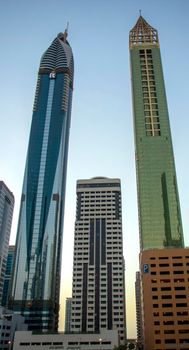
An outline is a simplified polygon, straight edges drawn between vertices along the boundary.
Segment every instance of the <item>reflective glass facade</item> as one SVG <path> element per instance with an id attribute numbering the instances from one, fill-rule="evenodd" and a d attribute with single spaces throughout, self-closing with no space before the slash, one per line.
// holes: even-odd
<path id="1" fill-rule="evenodd" d="M 158 36 L 157 31 L 153 28 L 140 16 L 135 26 L 130 32 L 130 49 L 134 119 L 136 158 L 137 181 L 138 193 L 139 223 L 140 231 L 140 242 L 141 250 L 153 248 L 176 247 L 184 247 L 183 235 L 178 192 L 170 127 L 164 82 Z"/>
<path id="2" fill-rule="evenodd" d="M 11 281 L 13 266 L 15 250 L 15 246 L 10 245 L 8 251 L 8 253 L 6 265 L 5 275 L 3 289 L 2 302 L 2 306 L 7 306 L 10 295 Z"/>
<path id="3" fill-rule="evenodd" d="M 42 57 L 39 70 L 33 113 L 27 158 L 24 179 L 17 236 L 13 283 L 12 292 L 12 299 L 10 305 L 15 311 L 25 315 L 29 328 L 35 330 L 56 330 L 58 326 L 59 299 L 61 256 L 63 221 L 66 177 L 68 146 L 70 124 L 73 83 L 73 58 L 71 49 L 66 39 L 66 33 L 60 33 L 47 50 Z"/>

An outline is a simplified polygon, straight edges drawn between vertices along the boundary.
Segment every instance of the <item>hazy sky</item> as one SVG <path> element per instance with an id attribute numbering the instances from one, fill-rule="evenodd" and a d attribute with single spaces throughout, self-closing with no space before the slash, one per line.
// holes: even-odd
<path id="1" fill-rule="evenodd" d="M 73 238 L 76 200 L 75 189 L 77 179 L 99 176 L 116 177 L 121 178 L 122 186 L 124 252 L 126 263 L 127 328 L 129 337 L 135 336 L 135 314 L 134 291 L 135 272 L 138 268 L 138 222 L 135 171 L 135 159 L 132 114 L 128 41 L 129 30 L 135 25 L 141 8 L 143 17 L 158 30 L 159 34 L 174 149 L 185 239 L 185 243 L 189 246 L 189 170 L 188 161 L 189 139 L 189 90 L 188 86 L 189 76 L 188 62 L 189 56 L 189 33 L 188 26 L 189 0 L 47 0 L 0 0 L 0 30 L 1 50 L 0 61 L 1 73 L 0 96 L 0 177 L 14 193 L 16 200 L 11 240 L 14 244 L 18 217 L 19 206 L 31 120 L 37 74 L 41 56 L 59 32 L 64 30 L 69 21 L 69 34 L 68 39 L 73 50 L 75 63 L 75 77 L 68 165 L 64 236 L 61 299 L 61 306 L 64 307 L 64 298 L 71 295 Z M 61 321 L 61 330 L 63 322 L 63 311 Z"/>

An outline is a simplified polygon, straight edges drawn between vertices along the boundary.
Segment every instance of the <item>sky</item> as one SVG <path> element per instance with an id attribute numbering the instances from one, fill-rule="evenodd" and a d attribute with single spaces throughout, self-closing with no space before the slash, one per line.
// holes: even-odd
<path id="1" fill-rule="evenodd" d="M 63 330 L 65 297 L 71 296 L 74 225 L 76 202 L 76 180 L 100 176 L 120 178 L 122 185 L 122 202 L 124 255 L 126 263 L 126 283 L 127 329 L 128 337 L 136 337 L 134 288 L 135 276 L 138 266 L 139 241 L 135 165 L 130 67 L 128 43 L 129 30 L 134 26 L 139 16 L 139 9 L 147 21 L 158 30 L 160 43 L 175 158 L 185 240 L 185 244 L 189 247 L 189 187 L 188 183 L 189 175 L 188 155 L 189 145 L 189 91 L 188 87 L 189 75 L 188 63 L 189 51 L 189 35 L 188 22 L 189 0 L 47 0 L 0 0 L 0 31 L 1 51 L 0 58 L 1 74 L 0 95 L 0 180 L 3 180 L 15 195 L 15 207 L 10 244 L 14 243 L 16 234 L 20 200 L 31 121 L 37 74 L 41 56 L 59 32 L 64 31 L 69 21 L 68 40 L 73 50 L 75 66 L 74 88 L 71 129 L 69 147 L 62 266 L 60 330 Z"/>

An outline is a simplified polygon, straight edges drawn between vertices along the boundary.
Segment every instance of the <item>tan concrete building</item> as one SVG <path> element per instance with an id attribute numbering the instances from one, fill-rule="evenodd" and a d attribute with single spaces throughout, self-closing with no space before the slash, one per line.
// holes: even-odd
<path id="1" fill-rule="evenodd" d="M 142 323 L 144 339 L 144 350 L 171 350 L 175 349 L 180 350 L 182 349 L 189 350 L 189 248 L 178 248 L 174 249 L 153 249 L 140 252 L 141 289 L 142 315 Z"/>

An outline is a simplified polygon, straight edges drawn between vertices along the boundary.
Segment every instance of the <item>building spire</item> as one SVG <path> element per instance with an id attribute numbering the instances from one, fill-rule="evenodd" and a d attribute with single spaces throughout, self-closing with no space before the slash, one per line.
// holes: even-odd
<path id="1" fill-rule="evenodd" d="M 69 21 L 68 23 L 67 21 L 67 25 L 65 30 L 63 34 L 63 41 L 66 43 L 67 38 L 68 34 Z"/>
<path id="2" fill-rule="evenodd" d="M 135 26 L 131 29 L 129 37 L 129 40 L 130 48 L 139 45 L 144 45 L 148 44 L 156 46 L 159 46 L 158 33 L 156 29 L 155 29 L 147 23 L 147 21 L 143 18 L 141 14 L 141 10 L 139 10 L 140 15 Z"/>

